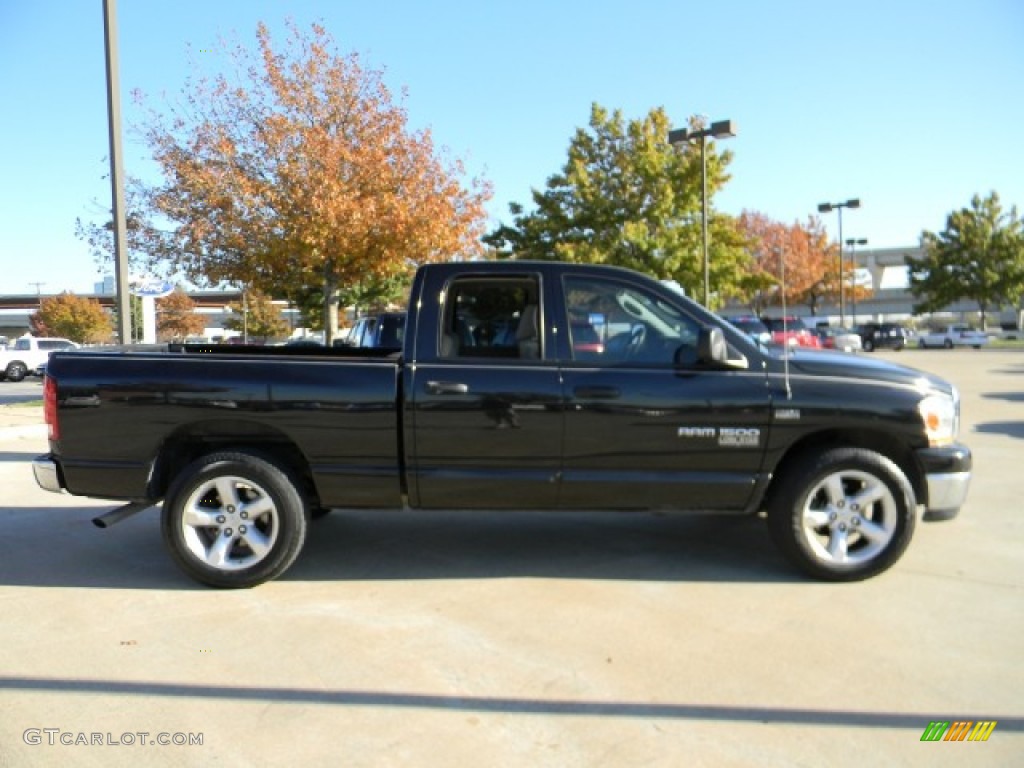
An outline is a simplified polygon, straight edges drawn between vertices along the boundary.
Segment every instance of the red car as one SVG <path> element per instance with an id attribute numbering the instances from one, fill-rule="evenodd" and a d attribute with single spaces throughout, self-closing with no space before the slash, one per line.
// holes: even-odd
<path id="1" fill-rule="evenodd" d="M 785 318 L 772 318 L 762 317 L 761 319 L 771 333 L 773 343 L 788 346 L 797 346 L 813 348 L 821 348 L 821 343 L 817 335 L 810 330 L 799 317 L 789 316 Z"/>

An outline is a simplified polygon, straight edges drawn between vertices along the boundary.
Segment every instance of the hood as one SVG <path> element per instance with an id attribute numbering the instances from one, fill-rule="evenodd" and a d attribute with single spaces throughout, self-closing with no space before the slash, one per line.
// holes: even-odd
<path id="1" fill-rule="evenodd" d="M 897 384 L 910 385 L 921 389 L 929 387 L 951 395 L 953 388 L 950 383 L 935 375 L 875 357 L 870 357 L 837 351 L 796 348 L 789 352 L 789 372 L 796 374 L 825 376 L 876 381 L 887 381 Z M 773 353 L 773 365 L 782 368 L 784 351 L 780 349 Z"/>

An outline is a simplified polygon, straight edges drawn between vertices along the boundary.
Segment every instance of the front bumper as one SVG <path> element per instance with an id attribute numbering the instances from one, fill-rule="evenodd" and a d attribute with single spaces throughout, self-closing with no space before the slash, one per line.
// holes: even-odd
<path id="1" fill-rule="evenodd" d="M 918 450 L 917 455 L 924 469 L 927 498 L 925 499 L 926 519 L 948 519 L 956 516 L 966 499 L 972 473 L 972 455 L 966 446 L 958 444 L 943 447 Z"/>
<path id="2" fill-rule="evenodd" d="M 43 489 L 51 492 L 58 493 L 63 491 L 58 465 L 50 455 L 42 455 L 33 460 L 32 466 L 35 479 L 38 485 Z"/>

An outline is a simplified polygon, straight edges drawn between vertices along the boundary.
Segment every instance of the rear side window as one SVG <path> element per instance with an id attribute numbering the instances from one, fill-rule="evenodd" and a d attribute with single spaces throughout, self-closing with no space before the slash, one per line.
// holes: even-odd
<path id="1" fill-rule="evenodd" d="M 488 358 L 539 359 L 543 357 L 540 308 L 539 303 L 539 281 L 532 277 L 511 276 L 491 278 L 471 277 L 457 278 L 450 283 L 445 293 L 439 344 L 440 356 L 446 358 Z"/>

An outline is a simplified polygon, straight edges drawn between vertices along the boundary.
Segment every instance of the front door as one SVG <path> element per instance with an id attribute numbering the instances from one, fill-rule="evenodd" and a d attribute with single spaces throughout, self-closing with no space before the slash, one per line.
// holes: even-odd
<path id="1" fill-rule="evenodd" d="M 564 287 L 571 351 L 561 371 L 566 399 L 565 444 L 559 507 L 573 508 L 743 509 L 750 499 L 761 466 L 768 435 L 769 399 L 764 372 L 748 370 L 710 370 L 686 363 L 695 359 L 699 324 L 680 309 L 651 292 L 648 287 L 622 279 L 566 277 Z"/>

